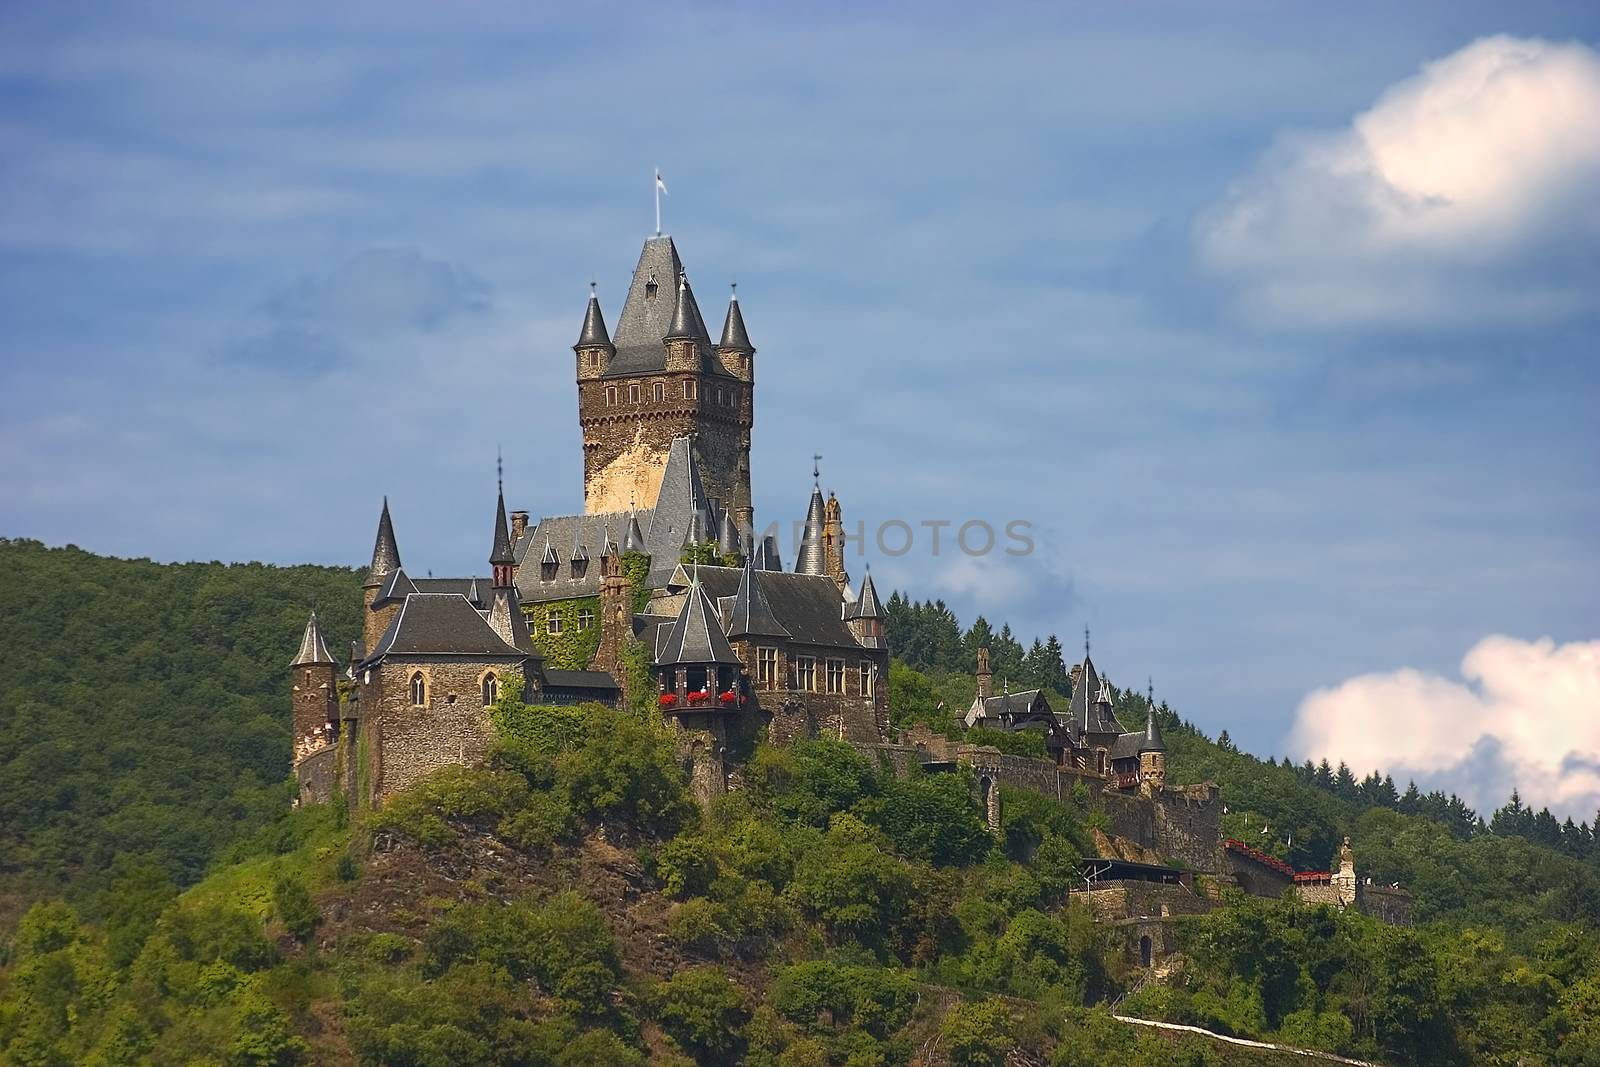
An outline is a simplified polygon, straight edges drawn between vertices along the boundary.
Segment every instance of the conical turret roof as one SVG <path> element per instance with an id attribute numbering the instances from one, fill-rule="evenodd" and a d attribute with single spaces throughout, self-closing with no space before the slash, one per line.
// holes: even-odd
<path id="1" fill-rule="evenodd" d="M 635 514 L 629 513 L 622 549 L 624 553 L 642 553 L 646 551 L 646 541 Z"/>
<path id="2" fill-rule="evenodd" d="M 1144 738 L 1140 745 L 1140 752 L 1165 752 L 1165 746 L 1161 733 L 1154 703 L 1151 698 L 1147 711 L 1147 720 L 1145 725 Z"/>
<path id="3" fill-rule="evenodd" d="M 510 539 L 502 490 L 497 495 L 497 509 L 490 562 L 491 566 L 498 565 L 515 565 L 515 560 Z"/>
<path id="4" fill-rule="evenodd" d="M 725 554 L 738 554 L 741 550 L 741 540 L 731 510 L 723 509 L 722 520 L 718 540 L 721 551 Z"/>
<path id="5" fill-rule="evenodd" d="M 314 665 L 334 665 L 335 661 L 329 651 L 320 630 L 314 609 L 309 615 L 298 654 L 290 666 L 295 667 Z"/>
<path id="6" fill-rule="evenodd" d="M 573 348 L 602 347 L 608 348 L 612 347 L 610 338 L 596 294 L 591 286 L 591 292 L 588 301 L 580 337 Z"/>
<path id="7" fill-rule="evenodd" d="M 731 296 L 719 346 L 720 348 L 752 353 L 756 350 L 749 340 L 736 292 L 735 290 Z"/>
<path id="8" fill-rule="evenodd" d="M 657 666 L 717 664 L 736 664 L 740 662 L 731 647 L 703 586 L 697 580 L 691 583 L 682 608 L 657 659 Z"/>
<path id="9" fill-rule="evenodd" d="M 760 635 L 790 637 L 790 633 L 777 619 L 762 591 L 754 557 L 750 555 L 743 566 L 740 581 L 730 616 L 728 636 L 735 638 Z"/>
<path id="10" fill-rule="evenodd" d="M 884 611 L 875 589 L 869 570 L 865 575 L 859 595 L 846 609 L 846 618 L 879 619 L 884 618 Z"/>
<path id="11" fill-rule="evenodd" d="M 400 569 L 401 563 L 388 504 L 385 495 L 367 583 L 372 586 L 381 583 L 382 579 L 392 572 Z"/>
<path id="12" fill-rule="evenodd" d="M 814 487 L 808 507 L 801 545 L 798 549 L 794 572 L 815 575 L 826 575 L 823 542 L 824 504 L 819 485 Z"/>
<path id="13" fill-rule="evenodd" d="M 691 289 L 687 280 L 686 274 L 680 274 L 678 279 L 676 303 L 672 320 L 663 339 L 667 341 L 676 340 L 694 340 L 709 345 L 709 338 Z"/>

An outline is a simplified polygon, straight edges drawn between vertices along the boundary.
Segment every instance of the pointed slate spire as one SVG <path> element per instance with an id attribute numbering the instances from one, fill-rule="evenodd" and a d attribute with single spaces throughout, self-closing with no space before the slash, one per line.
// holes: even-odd
<path id="1" fill-rule="evenodd" d="M 672 320 L 664 337 L 663 341 L 684 340 L 694 340 L 709 343 L 706 330 L 685 273 L 680 273 L 678 278 L 677 299 Z"/>
<path id="2" fill-rule="evenodd" d="M 684 604 L 657 661 L 657 666 L 740 664 L 717 618 L 717 613 L 703 587 L 695 580 L 687 592 Z"/>
<path id="3" fill-rule="evenodd" d="M 638 523 L 636 514 L 630 513 L 628 519 L 622 549 L 623 553 L 642 553 L 646 551 L 646 542 L 642 531 Z"/>
<path id="4" fill-rule="evenodd" d="M 719 345 L 720 349 L 749 353 L 753 353 L 755 349 L 748 336 L 737 296 L 735 283 L 730 299 L 729 306 Z"/>
<path id="5" fill-rule="evenodd" d="M 514 566 L 515 560 L 510 539 L 502 488 L 497 495 L 497 509 L 490 562 L 491 566 L 496 568 L 496 586 L 502 585 L 498 568 Z"/>
<path id="6" fill-rule="evenodd" d="M 814 486 L 807 512 L 802 539 L 796 556 L 795 573 L 822 575 L 827 574 L 823 542 L 824 504 L 820 486 Z"/>
<path id="7" fill-rule="evenodd" d="M 389 574 L 400 569 L 401 563 L 386 495 L 385 495 L 372 558 L 372 562 L 367 581 L 368 585 L 378 585 Z"/>
<path id="8" fill-rule="evenodd" d="M 761 538 L 757 554 L 757 570 L 783 571 L 776 536 L 768 534 Z"/>
<path id="9" fill-rule="evenodd" d="M 594 283 L 592 283 L 580 337 L 574 347 L 576 349 L 599 347 L 608 349 L 613 347 L 596 294 Z"/>
<path id="10" fill-rule="evenodd" d="M 865 575 L 859 595 L 846 609 L 846 619 L 881 619 L 886 616 L 874 586 L 869 568 Z"/>
<path id="11" fill-rule="evenodd" d="M 297 667 L 312 665 L 332 665 L 336 663 L 331 655 L 321 633 L 314 609 L 308 619 L 298 654 L 290 666 Z"/>
<path id="12" fill-rule="evenodd" d="M 753 556 L 746 559 L 730 617 L 728 636 L 732 638 L 761 635 L 787 637 L 791 636 L 789 631 L 778 622 L 761 588 Z"/>
<path id="13" fill-rule="evenodd" d="M 1139 752 L 1165 752 L 1165 747 L 1157 718 L 1153 697 L 1153 683 L 1147 688 L 1147 720 L 1145 725 L 1144 738 L 1140 746 Z"/>

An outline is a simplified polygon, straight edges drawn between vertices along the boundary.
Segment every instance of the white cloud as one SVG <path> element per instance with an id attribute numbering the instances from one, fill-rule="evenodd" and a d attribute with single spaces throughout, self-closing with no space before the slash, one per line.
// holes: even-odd
<path id="1" fill-rule="evenodd" d="M 1587 46 L 1499 36 L 1481 39 L 1393 86 L 1344 130 L 1283 136 L 1262 162 L 1196 223 L 1200 258 L 1214 273 L 1239 285 L 1239 310 L 1263 322 L 1329 325 L 1394 323 L 1419 325 L 1547 321 L 1593 310 L 1594 252 L 1600 243 L 1600 56 Z"/>
<path id="2" fill-rule="evenodd" d="M 1584 821 L 1600 809 L 1600 640 L 1557 645 L 1550 639 L 1528 642 L 1505 636 L 1490 636 L 1477 643 L 1462 660 L 1461 682 L 1412 669 L 1360 676 L 1310 694 L 1300 705 L 1290 739 L 1292 749 L 1304 758 L 1347 762 L 1359 777 L 1372 770 L 1394 774 L 1402 783 L 1408 775 L 1455 791 L 1485 814 L 1504 802 L 1508 782 L 1518 788 L 1526 801 Z"/>

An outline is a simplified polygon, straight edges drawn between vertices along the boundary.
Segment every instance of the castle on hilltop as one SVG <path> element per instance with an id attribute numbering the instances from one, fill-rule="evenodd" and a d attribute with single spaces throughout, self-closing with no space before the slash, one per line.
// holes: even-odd
<path id="1" fill-rule="evenodd" d="M 1073 672 L 1069 707 L 1058 713 L 1042 690 L 995 693 L 987 648 L 980 650 L 968 727 L 1042 734 L 1046 758 L 1033 759 L 940 737 L 923 728 L 897 733 L 890 728 L 886 611 L 868 571 L 854 584 L 847 570 L 842 505 L 815 476 L 792 569 L 783 568 L 777 536 L 758 532 L 752 503 L 750 458 L 756 355 L 736 293 L 730 297 L 719 338 L 711 340 L 674 241 L 660 234 L 645 241 L 613 335 L 591 290 L 574 350 L 584 473 L 582 513 L 539 517 L 507 508 L 500 488 L 490 532 L 487 577 L 434 578 L 405 570 L 388 499 L 384 500 L 363 593 L 363 629 L 341 665 L 312 612 L 291 665 L 294 767 L 302 801 L 325 801 L 340 792 L 359 806 L 378 805 L 436 768 L 480 762 L 488 751 L 499 694 L 515 680 L 527 704 L 653 705 L 676 732 L 693 793 L 704 803 L 740 785 L 740 768 L 730 754 L 762 731 L 775 742 L 819 736 L 844 740 L 903 770 L 969 768 L 990 828 L 1000 830 L 1001 787 L 1027 789 L 1058 800 L 1086 789 L 1106 830 L 1091 881 L 1185 885 L 1192 904 L 1195 872 L 1258 892 L 1295 891 L 1343 906 L 1362 906 L 1352 869 L 1300 877 L 1279 862 L 1222 837 L 1219 793 L 1214 785 L 1169 784 L 1165 744 L 1152 700 L 1141 729 L 1126 730 L 1114 714 L 1112 689 L 1087 654 Z"/>

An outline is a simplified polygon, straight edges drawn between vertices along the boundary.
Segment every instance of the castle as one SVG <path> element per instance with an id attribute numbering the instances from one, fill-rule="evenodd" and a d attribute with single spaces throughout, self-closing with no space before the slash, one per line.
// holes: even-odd
<path id="1" fill-rule="evenodd" d="M 1047 758 L 1031 759 L 914 730 L 895 737 L 890 725 L 885 610 L 868 571 L 854 588 L 845 564 L 842 505 L 814 479 L 793 569 L 783 569 L 776 537 L 757 533 L 751 495 L 750 444 L 754 420 L 755 354 L 736 293 L 730 296 L 720 337 L 712 342 L 673 239 L 660 234 L 645 241 L 613 335 L 592 289 L 574 350 L 584 468 L 583 512 L 538 518 L 506 508 L 502 486 L 489 532 L 488 578 L 436 578 L 408 575 L 385 498 L 364 589 L 364 630 L 341 668 L 312 612 L 291 667 L 295 771 L 303 800 L 320 802 L 340 791 L 358 805 L 377 805 L 436 768 L 481 761 L 494 734 L 490 712 L 513 677 L 529 704 L 652 702 L 675 731 L 693 794 L 705 803 L 739 784 L 729 742 L 763 731 L 776 742 L 812 736 L 843 739 L 903 769 L 969 767 L 990 827 L 1000 829 L 1000 787 L 1024 788 L 1061 800 L 1081 786 L 1105 815 L 1105 843 L 1090 875 L 1101 883 L 1168 885 L 1195 871 L 1256 892 L 1295 891 L 1343 906 L 1361 906 L 1352 871 L 1299 877 L 1276 860 L 1224 839 L 1216 786 L 1168 784 L 1165 745 L 1152 703 L 1142 729 L 1125 730 L 1113 712 L 1111 691 L 1087 653 L 1073 672 L 1069 708 L 1058 714 L 1042 691 L 994 693 L 987 649 L 980 650 L 968 726 L 1042 733 Z M 648 674 L 628 669 L 641 653 Z"/>

